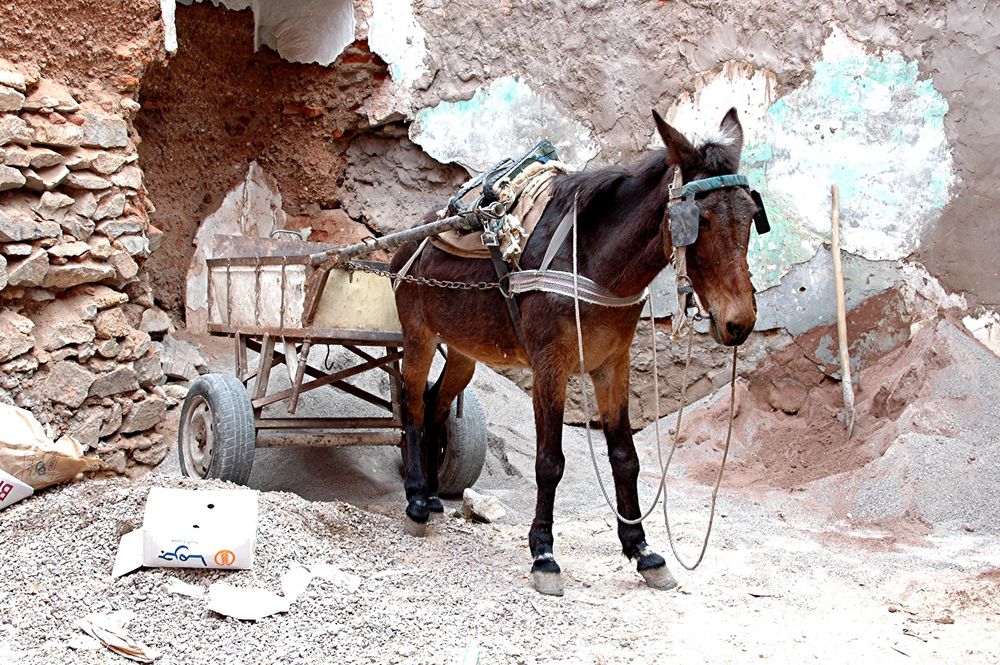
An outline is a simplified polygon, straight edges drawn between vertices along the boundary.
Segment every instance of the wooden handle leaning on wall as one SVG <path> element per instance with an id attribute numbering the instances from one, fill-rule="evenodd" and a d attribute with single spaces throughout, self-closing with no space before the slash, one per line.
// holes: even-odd
<path id="1" fill-rule="evenodd" d="M 848 346 L 846 319 L 846 312 L 840 242 L 840 219 L 839 192 L 838 187 L 835 183 L 831 188 L 832 196 L 832 255 L 834 270 L 837 313 L 837 323 L 843 395 L 848 436 L 849 439 L 853 433 L 854 421 L 854 397 Z"/>

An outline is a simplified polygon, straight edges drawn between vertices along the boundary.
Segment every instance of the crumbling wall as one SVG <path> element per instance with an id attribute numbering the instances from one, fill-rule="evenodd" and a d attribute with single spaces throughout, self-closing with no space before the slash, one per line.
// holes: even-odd
<path id="1" fill-rule="evenodd" d="M 163 377 L 159 356 L 150 335 L 165 331 L 148 312 L 153 300 L 140 268 L 163 237 L 149 221 L 150 204 L 137 158 L 139 138 L 131 124 L 138 106 L 133 93 L 148 62 L 161 55 L 157 2 L 104 3 L 101 12 L 55 1 L 29 10 L 8 4 L 0 17 L 2 52 L 12 61 L 0 61 L 0 344 L 0 400 L 26 408 L 55 435 L 72 434 L 111 471 L 130 474 L 160 462 L 168 444 L 156 430 L 165 415 L 166 401 L 158 385 Z"/>

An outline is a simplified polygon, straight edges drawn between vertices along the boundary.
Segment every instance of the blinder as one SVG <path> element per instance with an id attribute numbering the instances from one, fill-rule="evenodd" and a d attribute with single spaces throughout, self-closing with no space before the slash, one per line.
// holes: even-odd
<path id="1" fill-rule="evenodd" d="M 740 187 L 748 189 L 756 207 L 753 219 L 757 233 L 762 235 L 771 231 L 761 194 L 755 190 L 750 190 L 747 178 L 742 175 L 725 175 L 692 181 L 682 186 L 675 186 L 670 189 L 669 226 L 673 247 L 684 247 L 694 244 L 698 236 L 700 209 L 695 199 L 696 195 L 730 187 Z"/>

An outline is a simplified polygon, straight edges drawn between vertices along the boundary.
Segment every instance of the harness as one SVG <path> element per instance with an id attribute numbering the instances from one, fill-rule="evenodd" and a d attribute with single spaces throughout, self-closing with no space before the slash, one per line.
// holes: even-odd
<path id="1" fill-rule="evenodd" d="M 636 295 L 622 297 L 611 293 L 592 280 L 577 274 L 548 268 L 576 223 L 576 200 L 572 209 L 563 216 L 552 235 L 538 269 L 520 270 L 518 263 L 527 233 L 516 216 L 510 214 L 528 178 L 543 165 L 565 167 L 559 162 L 555 149 L 550 142 L 543 140 L 517 162 L 509 159 L 501 161 L 462 187 L 449 203 L 447 214 L 476 209 L 483 222 L 482 245 L 488 252 L 514 329 L 522 348 L 527 349 L 516 295 L 538 291 L 576 298 L 590 304 L 606 307 L 630 307 L 644 302 L 650 296 L 648 287 Z M 704 314 L 687 271 L 686 248 L 697 241 L 700 213 L 696 197 L 716 190 L 738 187 L 749 190 L 757 209 L 753 219 L 758 234 L 767 233 L 770 229 L 762 199 L 758 192 L 750 189 L 746 176 L 737 173 L 695 180 L 684 184 L 680 167 L 675 167 L 663 223 L 663 251 L 675 268 L 679 318 L 674 330 L 677 335 L 690 319 Z M 425 246 L 426 240 L 411 257 L 398 275 L 403 277 Z M 462 200 L 481 187 L 478 198 L 471 207 Z M 430 239 L 440 249 L 462 256 L 461 252 Z M 693 297 L 696 309 L 692 316 L 688 311 Z"/>

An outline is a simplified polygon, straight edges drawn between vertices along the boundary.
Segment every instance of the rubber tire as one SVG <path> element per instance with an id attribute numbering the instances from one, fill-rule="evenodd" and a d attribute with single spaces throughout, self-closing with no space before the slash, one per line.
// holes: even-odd
<path id="1" fill-rule="evenodd" d="M 465 390 L 464 394 L 463 413 L 462 419 L 457 417 L 457 398 L 452 404 L 450 413 L 445 423 L 447 442 L 444 455 L 439 464 L 439 494 L 443 496 L 461 495 L 465 488 L 470 487 L 478 480 L 485 463 L 488 446 L 485 414 L 473 390 Z"/>
<path id="2" fill-rule="evenodd" d="M 235 376 L 226 374 L 206 374 L 198 378 L 191 386 L 182 406 L 178 436 L 178 449 L 181 471 L 184 476 L 199 477 L 185 468 L 183 446 L 183 431 L 193 396 L 201 396 L 207 403 L 212 415 L 214 440 L 212 459 L 205 477 L 224 480 L 243 485 L 249 480 L 256 446 L 256 432 L 252 404 L 245 387 Z"/>

